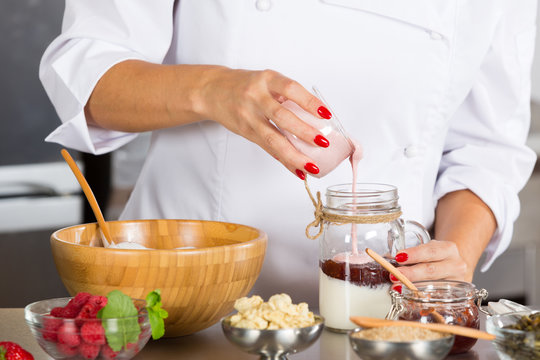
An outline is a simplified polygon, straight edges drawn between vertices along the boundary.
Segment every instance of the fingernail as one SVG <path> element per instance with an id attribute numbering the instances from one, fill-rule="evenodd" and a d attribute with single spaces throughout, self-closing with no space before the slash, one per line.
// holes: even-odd
<path id="1" fill-rule="evenodd" d="M 403 253 L 405 252 L 401 253 L 400 253 L 395 256 L 395 260 L 398 262 L 404 262 L 408 260 L 408 256 L 407 253 Z"/>
<path id="2" fill-rule="evenodd" d="M 296 172 L 297 176 L 302 180 L 305 180 L 305 175 L 301 170 L 297 169 Z"/>
<path id="3" fill-rule="evenodd" d="M 402 286 L 400 285 L 398 285 L 394 287 L 393 290 L 394 290 L 401 294 L 402 292 Z"/>
<path id="4" fill-rule="evenodd" d="M 321 135 L 317 135 L 314 139 L 315 144 L 319 145 L 321 147 L 326 148 L 329 146 L 329 142 L 325 137 Z"/>
<path id="5" fill-rule="evenodd" d="M 397 277 L 396 277 L 392 274 L 390 274 L 390 277 L 391 281 L 395 281 L 393 282 L 399 281 Z"/>
<path id="6" fill-rule="evenodd" d="M 317 111 L 318 111 L 319 116 L 320 116 L 325 119 L 331 119 L 332 115 L 329 110 L 325 107 L 324 106 L 320 106 Z"/>
<path id="7" fill-rule="evenodd" d="M 306 163 L 304 167 L 304 169 L 312 174 L 317 174 L 319 173 L 319 169 L 315 164 L 311 163 Z"/>

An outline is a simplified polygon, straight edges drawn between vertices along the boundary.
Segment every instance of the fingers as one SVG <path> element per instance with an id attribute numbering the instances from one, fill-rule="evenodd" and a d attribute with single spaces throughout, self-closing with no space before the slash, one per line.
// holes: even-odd
<path id="1" fill-rule="evenodd" d="M 393 284 L 392 283 L 391 290 L 394 290 L 401 294 L 402 292 L 402 285 L 397 283 Z"/>
<path id="2" fill-rule="evenodd" d="M 315 175 L 319 173 L 319 169 L 316 163 L 306 155 L 296 149 L 285 137 L 269 120 L 270 120 L 280 129 L 288 132 L 307 143 L 325 148 L 330 146 L 329 142 L 317 129 L 303 121 L 280 103 L 290 99 L 314 115 L 320 117 L 317 113 L 318 109 L 322 106 L 322 102 L 298 83 L 274 71 L 266 70 L 258 74 L 259 82 L 261 78 L 266 84 L 268 93 L 259 93 L 256 97 L 259 109 L 265 119 L 254 129 L 256 134 L 256 143 L 279 160 L 293 173 L 303 180 L 307 173 Z"/>
<path id="3" fill-rule="evenodd" d="M 303 121 L 281 104 L 289 99 L 297 104 L 313 115 L 318 116 L 318 109 L 322 106 L 322 102 L 298 83 L 274 71 L 269 70 L 259 71 L 236 70 L 225 68 L 221 68 L 209 74 L 207 80 L 198 97 L 202 99 L 199 111 L 204 117 L 218 122 L 231 131 L 240 135 L 258 145 L 284 165 L 294 174 L 303 180 L 308 173 L 316 175 L 319 171 L 317 164 L 306 155 L 296 149 L 280 130 L 284 130 L 309 144 L 325 148 L 330 146 L 329 142 L 317 129 Z"/>
<path id="4" fill-rule="evenodd" d="M 329 119 L 331 116 L 330 112 L 325 107 L 322 101 L 305 89 L 301 84 L 274 71 L 269 70 L 265 70 L 269 79 L 269 88 L 272 93 L 293 101 L 305 110 L 315 116 Z M 325 109 L 320 109 L 322 107 Z"/>
<path id="5" fill-rule="evenodd" d="M 412 282 L 427 280 L 440 280 L 444 279 L 451 280 L 464 280 L 465 271 L 459 271 L 461 265 L 459 261 L 440 261 L 438 262 L 422 263 L 414 265 L 399 267 L 400 272 Z"/>
<path id="6" fill-rule="evenodd" d="M 443 241 L 433 240 L 428 243 L 410 248 L 400 252 L 396 256 L 396 260 L 400 266 L 399 271 L 411 281 L 434 280 L 441 279 L 462 280 L 466 280 L 467 272 L 467 266 L 465 262 L 461 257 L 455 243 L 450 241 Z"/>
<path id="7" fill-rule="evenodd" d="M 300 119 L 292 112 L 283 106 L 272 98 L 269 97 L 263 100 L 263 107 L 266 111 L 265 116 L 270 119 L 281 129 L 293 134 L 307 143 L 315 146 L 326 147 L 330 145 L 327 139 L 315 128 Z"/>
<path id="8" fill-rule="evenodd" d="M 283 135 L 280 131 L 269 123 L 266 124 L 256 130 L 253 140 L 254 142 L 279 161 L 290 171 L 304 181 L 306 173 L 317 174 L 319 170 L 314 161 L 296 149 Z"/>
<path id="9" fill-rule="evenodd" d="M 458 250 L 454 242 L 448 241 L 431 240 L 430 242 L 401 251 L 396 256 L 396 261 L 401 265 L 405 265 L 414 264 L 422 262 L 427 262 L 440 261 L 449 257 L 459 256 Z"/>

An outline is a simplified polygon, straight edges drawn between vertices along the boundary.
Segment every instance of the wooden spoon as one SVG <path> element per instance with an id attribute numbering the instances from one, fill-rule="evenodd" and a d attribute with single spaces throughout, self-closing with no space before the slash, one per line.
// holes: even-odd
<path id="1" fill-rule="evenodd" d="M 98 224 L 103 236 L 102 241 L 104 247 L 108 247 L 111 243 L 112 245 L 111 237 L 108 226 L 105 220 L 95 197 L 91 189 L 84 176 L 73 159 L 69 153 L 66 149 L 62 149 L 61 153 L 63 157 L 69 166 L 79 183 L 86 197 L 97 220 Z"/>
<path id="2" fill-rule="evenodd" d="M 365 252 L 378 263 L 384 268 L 392 274 L 406 286 L 411 290 L 418 291 L 417 287 L 406 277 L 395 267 L 383 257 L 373 250 L 369 248 L 366 248 Z"/>
<path id="3" fill-rule="evenodd" d="M 399 280 L 408 288 L 413 291 L 418 291 L 418 288 L 406 277 L 395 267 L 389 262 L 377 253 L 371 249 L 366 248 L 366 253 L 384 268 L 392 274 Z M 434 310 L 432 313 L 433 316 L 438 323 L 444 324 L 445 320 L 443 316 Z"/>
<path id="4" fill-rule="evenodd" d="M 407 326 L 427 329 L 435 331 L 453 334 L 472 338 L 488 340 L 494 340 L 496 336 L 480 330 L 461 326 L 444 324 L 426 323 L 422 323 L 413 321 L 395 320 L 389 320 L 366 317 L 353 316 L 349 319 L 356 324 L 362 327 L 368 328 L 390 326 Z"/>

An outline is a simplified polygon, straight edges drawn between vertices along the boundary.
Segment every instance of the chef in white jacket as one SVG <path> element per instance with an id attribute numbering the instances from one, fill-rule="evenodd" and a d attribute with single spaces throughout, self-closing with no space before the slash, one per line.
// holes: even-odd
<path id="1" fill-rule="evenodd" d="M 326 145 L 317 132 L 280 106 L 283 99 L 291 99 L 315 116 L 332 117 L 327 108 L 307 90 L 318 85 L 351 136 L 363 146 L 364 158 L 359 165 L 358 181 L 388 183 L 398 187 L 404 218 L 416 220 L 433 229 L 435 241 L 399 253 L 403 273 L 413 280 L 446 278 L 470 281 L 481 254 L 486 251 L 485 270 L 510 244 L 513 224 L 519 212 L 518 192 L 529 178 L 536 156 L 525 144 L 529 126 L 530 73 L 535 32 L 536 1 L 532 0 L 178 0 L 67 0 L 62 32 L 45 51 L 40 68 L 41 80 L 63 123 L 46 140 L 96 155 L 112 151 L 131 141 L 141 131 L 154 131 L 146 161 L 121 218 L 179 218 L 213 220 L 246 224 L 267 231 L 269 241 L 266 260 L 253 292 L 266 296 L 278 292 L 292 293 L 295 299 L 317 304 L 318 245 L 304 236 L 305 225 L 313 220 L 313 208 L 300 179 L 317 171 L 317 164 L 293 148 L 275 127 L 288 130 L 304 140 Z M 351 181 L 351 167 L 345 162 L 323 179 L 310 179 L 311 188 L 324 191 L 327 186 Z"/>

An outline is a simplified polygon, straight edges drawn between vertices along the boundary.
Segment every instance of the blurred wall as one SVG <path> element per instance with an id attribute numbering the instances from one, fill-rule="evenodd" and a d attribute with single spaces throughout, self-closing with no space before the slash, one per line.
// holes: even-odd
<path id="1" fill-rule="evenodd" d="M 540 103 L 540 26 L 537 25 L 537 31 L 536 40 L 535 55 L 532 72 L 532 101 Z M 540 6 L 538 6 L 537 13 L 537 24 L 540 19 Z"/>
<path id="2" fill-rule="evenodd" d="M 65 0 L 0 0 L 0 115 L 0 165 L 10 165 L 59 161 L 59 146 L 42 141 L 59 123 L 57 115 L 38 78 L 38 71 L 40 59 L 46 47 L 60 32 Z"/>

